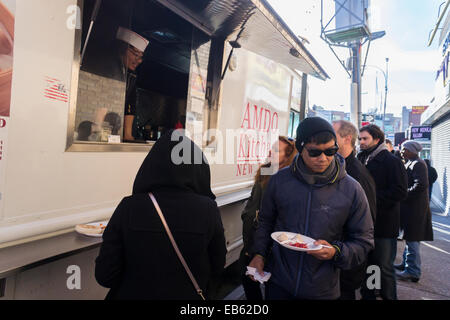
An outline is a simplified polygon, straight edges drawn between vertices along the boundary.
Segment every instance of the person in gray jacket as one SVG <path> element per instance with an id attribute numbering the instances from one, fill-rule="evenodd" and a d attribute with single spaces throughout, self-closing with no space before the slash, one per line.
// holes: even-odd
<path id="1" fill-rule="evenodd" d="M 264 196 L 252 252 L 254 256 L 250 264 L 261 274 L 265 269 L 273 274 L 266 286 L 266 300 L 288 299 L 338 299 L 340 295 L 339 273 L 341 269 L 351 269 L 363 263 L 367 258 L 368 252 L 373 249 L 373 223 L 366 195 L 359 183 L 348 175 L 345 170 L 345 161 L 337 152 L 336 135 L 331 124 L 321 118 L 314 117 L 303 120 L 298 127 L 296 144 L 299 154 L 290 167 L 281 170 L 271 178 Z M 327 246 L 319 250 L 303 252 L 287 249 L 271 239 L 271 234 L 277 231 L 295 232 L 318 240 L 314 243 Z"/>

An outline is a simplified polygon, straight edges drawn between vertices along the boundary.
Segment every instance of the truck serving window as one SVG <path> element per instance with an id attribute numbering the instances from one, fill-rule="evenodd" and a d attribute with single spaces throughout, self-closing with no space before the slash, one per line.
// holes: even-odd
<path id="1" fill-rule="evenodd" d="M 77 49 L 80 59 L 80 65 L 78 77 L 76 107 L 72 120 L 73 136 L 67 141 L 76 144 L 135 144 L 149 144 L 166 131 L 175 128 L 186 128 L 187 113 L 189 117 L 188 100 L 191 74 L 194 69 L 191 62 L 194 53 L 203 43 L 211 41 L 207 37 L 201 42 L 195 35 L 201 33 L 188 22 L 155 1 L 143 0 L 124 1 L 120 0 L 97 1 L 93 0 L 84 0 L 83 4 L 82 25 L 81 35 Z"/>

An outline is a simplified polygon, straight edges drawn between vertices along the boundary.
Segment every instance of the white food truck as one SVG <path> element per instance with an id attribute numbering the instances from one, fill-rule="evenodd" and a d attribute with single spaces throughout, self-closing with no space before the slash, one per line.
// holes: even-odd
<path id="1" fill-rule="evenodd" d="M 276 128 L 283 135 L 293 136 L 298 122 L 301 102 L 307 107 L 307 89 L 301 75 L 308 74 L 324 80 L 329 76 L 265 0 L 209 0 L 195 1 L 173 0 L 0 0 L 0 299 L 103 299 L 107 291 L 94 280 L 94 263 L 102 239 L 79 235 L 73 230 L 77 224 L 108 220 L 121 198 L 131 194 L 133 182 L 140 165 L 160 134 L 171 128 L 185 128 L 209 155 L 232 154 L 233 162 L 211 163 L 212 186 L 222 215 L 228 250 L 227 265 L 237 260 L 242 246 L 242 225 L 240 215 L 249 196 L 257 168 L 252 145 L 267 146 L 256 158 L 257 162 L 263 162 L 270 148 L 268 140 L 264 141 L 264 133 Z M 127 69 L 120 57 L 123 41 L 119 44 L 117 29 L 121 27 L 136 32 L 147 44 L 137 70 Z M 256 142 L 241 133 L 235 137 L 236 147 L 225 149 L 226 130 L 252 130 L 262 133 L 263 140 Z M 130 105 L 133 109 L 132 127 L 133 141 L 124 137 L 125 118 L 130 114 Z M 134 103 L 128 104 L 130 81 L 134 81 Z M 81 281 L 72 283 L 70 277 L 81 270 Z M 213 135 L 214 129 L 224 136 Z"/>

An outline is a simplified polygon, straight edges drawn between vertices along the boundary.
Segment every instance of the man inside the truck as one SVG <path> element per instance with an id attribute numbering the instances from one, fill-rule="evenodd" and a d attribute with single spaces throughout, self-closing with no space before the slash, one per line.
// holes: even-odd
<path id="1" fill-rule="evenodd" d="M 137 33 L 127 28 L 120 26 L 109 26 L 108 31 L 103 34 L 114 33 L 114 38 L 109 42 L 109 37 L 97 35 L 91 42 L 92 46 L 88 51 L 82 65 L 82 70 L 95 75 L 118 82 L 122 82 L 125 88 L 124 103 L 123 107 L 124 113 L 120 112 L 117 108 L 117 102 L 115 107 L 111 108 L 109 100 L 102 101 L 98 105 L 102 108 L 108 107 L 108 111 L 120 114 L 124 114 L 123 137 L 125 141 L 133 141 L 132 128 L 136 107 L 137 85 L 137 69 L 142 63 L 144 59 L 144 52 L 149 44 L 149 41 Z M 104 94 L 109 98 L 116 94 L 112 85 L 101 84 L 96 88 L 99 98 Z M 89 118 L 83 118 L 87 120 L 97 121 L 99 119 L 93 119 L 93 115 Z M 101 122 L 97 125 L 102 126 Z"/>
<path id="2" fill-rule="evenodd" d="M 96 117 L 98 109 L 106 109 L 121 116 L 123 125 L 120 134 L 123 142 L 144 143 L 157 140 L 160 135 L 168 129 L 185 127 L 185 123 L 191 66 L 192 50 L 209 41 L 209 37 L 195 30 L 191 24 L 157 2 L 153 0 L 124 1 L 118 0 L 103 1 L 96 17 L 92 21 L 95 1 L 87 1 L 83 13 L 83 24 L 81 48 L 86 48 L 81 58 L 76 117 L 76 127 L 83 121 L 91 121 L 96 123 L 104 130 L 102 137 L 107 137 L 109 127 L 100 121 L 105 117 Z M 93 26 L 91 34 L 89 20 Z M 98 140 L 105 143 L 109 140 Z"/>
<path id="3" fill-rule="evenodd" d="M 138 34 L 128 29 L 121 27 L 119 27 L 117 34 L 117 39 L 128 45 L 125 50 L 120 50 L 121 60 L 127 76 L 127 85 L 125 103 L 124 132 L 124 141 L 131 141 L 135 139 L 132 134 L 132 127 L 135 116 L 136 106 L 136 69 L 143 61 L 143 54 L 149 43 L 149 41 Z"/>

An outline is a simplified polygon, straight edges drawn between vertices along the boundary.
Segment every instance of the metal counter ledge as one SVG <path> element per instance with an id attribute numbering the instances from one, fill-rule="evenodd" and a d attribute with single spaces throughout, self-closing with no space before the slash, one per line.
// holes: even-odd
<path id="1" fill-rule="evenodd" d="M 3 279 L 26 270 L 46 264 L 69 256 L 100 247 L 102 241 L 102 237 L 94 237 L 84 236 L 74 231 L 63 234 L 18 245 L 0 249 L 0 279 Z M 247 199 L 251 193 L 251 188 L 246 189 L 217 197 L 216 201 L 219 207 L 221 207 Z M 233 248 L 227 248 L 230 250 Z"/>
<path id="2" fill-rule="evenodd" d="M 0 279 L 6 278 L 17 273 L 45 264 L 98 247 L 102 244 L 102 237 L 90 237 L 79 234 L 74 231 L 52 237 L 0 249 Z"/>

